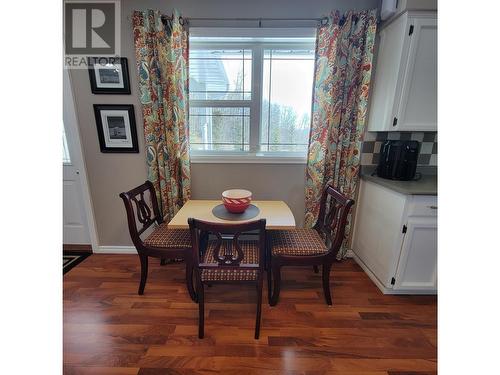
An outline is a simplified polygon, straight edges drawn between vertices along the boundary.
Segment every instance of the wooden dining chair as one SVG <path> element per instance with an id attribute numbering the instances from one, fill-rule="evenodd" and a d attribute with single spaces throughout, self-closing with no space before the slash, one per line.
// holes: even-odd
<path id="1" fill-rule="evenodd" d="M 141 276 L 138 294 L 143 295 L 148 275 L 148 261 L 149 257 L 160 258 L 163 264 L 165 258 L 184 258 L 186 262 L 186 282 L 188 291 L 191 299 L 196 300 L 193 284 L 193 269 L 191 259 L 191 238 L 189 229 L 168 229 L 167 224 L 163 220 L 163 216 L 160 211 L 154 187 L 150 181 L 146 181 L 145 183 L 127 192 L 123 192 L 119 195 L 122 199 L 126 209 L 129 232 L 139 256 L 141 267 Z M 149 235 L 144 233 L 153 227 L 150 231 Z M 147 237 L 142 240 L 141 236 Z"/>
<path id="2" fill-rule="evenodd" d="M 266 220 L 262 219 L 242 224 L 219 224 L 188 218 L 193 246 L 192 254 L 196 284 L 196 291 L 199 307 L 199 338 L 204 338 L 204 285 L 209 285 L 221 283 L 255 283 L 257 290 L 257 307 L 254 339 L 259 339 L 261 317 L 262 287 L 265 259 L 265 232 Z M 252 231 L 258 231 L 258 240 L 241 240 L 239 236 Z M 203 236 L 208 234 L 208 241 L 203 245 Z"/>
<path id="3" fill-rule="evenodd" d="M 347 198 L 331 186 L 327 186 L 322 195 L 318 220 L 312 229 L 299 228 L 283 230 L 273 230 L 268 233 L 268 247 L 270 264 L 267 268 L 268 272 L 268 288 L 269 304 L 274 307 L 279 299 L 281 278 L 281 266 L 313 266 L 315 273 L 318 269 L 318 265 L 322 265 L 322 280 L 325 299 L 328 305 L 333 305 L 330 290 L 330 270 L 344 239 L 345 229 L 347 218 L 354 201 Z"/>

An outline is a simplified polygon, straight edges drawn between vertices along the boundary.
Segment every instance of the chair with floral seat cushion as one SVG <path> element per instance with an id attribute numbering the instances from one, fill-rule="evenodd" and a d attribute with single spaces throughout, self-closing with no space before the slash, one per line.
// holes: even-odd
<path id="1" fill-rule="evenodd" d="M 354 201 L 347 198 L 331 186 L 327 186 L 322 195 L 318 219 L 313 229 L 299 228 L 284 230 L 273 230 L 268 233 L 268 248 L 270 252 L 268 270 L 268 293 L 269 303 L 272 307 L 277 303 L 280 293 L 281 267 L 290 265 L 301 266 L 313 266 L 316 273 L 318 265 L 322 265 L 322 278 L 325 300 L 328 305 L 332 305 L 329 276 L 332 265 L 343 242 L 347 218 Z"/>
<path id="2" fill-rule="evenodd" d="M 163 222 L 163 216 L 159 208 L 157 198 L 153 184 L 147 180 L 145 183 L 129 191 L 120 194 L 126 209 L 129 233 L 138 253 L 141 265 L 141 275 L 138 293 L 140 296 L 144 293 L 148 272 L 148 261 L 149 257 L 161 258 L 162 262 L 164 258 L 184 258 L 186 261 L 186 283 L 189 294 L 192 299 L 196 300 L 193 286 L 191 254 L 191 237 L 189 229 L 167 229 L 167 223 Z"/>
<path id="3" fill-rule="evenodd" d="M 261 316 L 262 284 L 265 261 L 265 232 L 266 220 L 262 219 L 240 224 L 224 224 L 212 223 L 189 218 L 188 222 L 190 227 L 193 247 L 192 254 L 196 284 L 196 293 L 199 306 L 199 338 L 204 338 L 204 284 L 210 285 L 220 283 L 255 283 L 257 290 L 257 307 L 255 331 L 255 339 L 259 339 Z M 258 231 L 258 240 L 239 240 L 241 236 L 253 231 Z M 203 241 L 203 235 L 208 236 L 209 239 L 205 246 L 201 245 Z"/>

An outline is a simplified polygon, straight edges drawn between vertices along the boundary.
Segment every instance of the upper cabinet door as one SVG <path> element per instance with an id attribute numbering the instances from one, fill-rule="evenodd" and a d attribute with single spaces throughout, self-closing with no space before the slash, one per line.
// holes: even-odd
<path id="1" fill-rule="evenodd" d="M 377 36 L 377 49 L 375 59 L 375 65 L 374 74 L 372 78 L 372 89 L 370 97 L 370 104 L 368 120 L 368 131 L 384 131 L 393 130 L 393 120 L 395 113 L 393 109 L 399 101 L 395 101 L 401 67 L 405 62 L 404 57 L 405 44 L 409 43 L 406 39 L 407 19 L 407 15 L 405 13 L 381 30 Z"/>
<path id="2" fill-rule="evenodd" d="M 405 13 L 382 28 L 378 35 L 377 47 L 368 118 L 368 131 L 437 131 L 437 21 L 435 12 Z"/>
<path id="3" fill-rule="evenodd" d="M 399 131 L 437 131 L 437 20 L 433 17 L 409 17 L 409 41 L 408 57 L 403 68 L 401 92 L 396 114 L 397 124 L 393 129 Z"/>

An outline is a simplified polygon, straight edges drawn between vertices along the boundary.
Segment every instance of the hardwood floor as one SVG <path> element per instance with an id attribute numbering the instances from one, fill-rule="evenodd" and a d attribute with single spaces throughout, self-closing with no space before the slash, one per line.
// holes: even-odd
<path id="1" fill-rule="evenodd" d="M 205 339 L 197 339 L 197 305 L 190 300 L 184 282 L 184 264 L 159 265 L 159 261 L 150 260 L 150 273 L 144 296 L 137 295 L 140 268 L 138 256 L 132 255 L 98 255 L 94 254 L 64 276 L 64 300 L 63 353 L 65 374 L 209 374 L 221 372 L 232 374 L 335 374 L 362 375 L 420 375 L 437 373 L 437 298 L 433 296 L 384 296 L 353 260 L 334 264 L 332 278 L 333 307 L 327 307 L 322 294 L 321 274 L 315 274 L 312 269 L 284 268 L 282 275 L 282 289 L 278 306 L 269 307 L 265 292 L 262 314 L 262 327 L 259 341 L 253 338 L 256 293 L 253 286 L 216 285 L 206 289 Z"/>

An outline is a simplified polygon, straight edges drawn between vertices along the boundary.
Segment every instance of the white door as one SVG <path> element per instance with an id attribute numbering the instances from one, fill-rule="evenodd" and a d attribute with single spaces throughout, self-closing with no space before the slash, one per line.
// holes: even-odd
<path id="1" fill-rule="evenodd" d="M 80 144 L 78 133 L 74 103 L 67 71 L 64 71 L 63 86 L 63 120 L 64 124 L 63 131 L 63 244 L 84 244 L 88 245 L 92 244 L 89 228 L 89 223 L 86 212 L 83 183 L 86 183 L 82 163 Z"/>
<path id="2" fill-rule="evenodd" d="M 67 144 L 66 135 L 63 133 L 63 140 L 66 144 L 65 151 L 65 157 L 63 160 L 63 244 L 90 244 L 90 239 L 85 212 L 83 203 L 80 178 L 79 177 L 80 171 L 71 161 L 70 153 Z"/>
<path id="3" fill-rule="evenodd" d="M 404 239 L 395 279 L 394 289 L 408 289 L 435 292 L 437 291 L 437 217 L 408 217 L 407 230 Z"/>
<path id="4" fill-rule="evenodd" d="M 403 131 L 407 130 L 418 131 L 437 131 L 437 18 L 411 18 L 409 21 L 409 27 L 412 32 L 408 37 L 410 41 L 407 63 L 404 71 L 400 103 L 398 108 L 397 115 L 398 121 L 397 126 L 392 130 Z"/>

